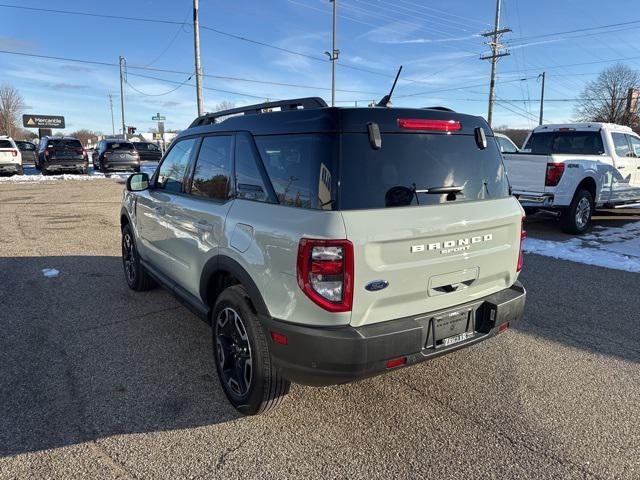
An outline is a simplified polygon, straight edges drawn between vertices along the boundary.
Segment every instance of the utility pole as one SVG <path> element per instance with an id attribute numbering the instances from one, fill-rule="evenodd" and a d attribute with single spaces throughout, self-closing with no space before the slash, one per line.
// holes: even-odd
<path id="1" fill-rule="evenodd" d="M 538 76 L 538 79 L 542 78 L 541 93 L 540 110 L 539 121 L 539 125 L 542 125 L 543 123 L 544 100 L 544 98 L 546 73 L 547 72 L 544 72 Z"/>
<path id="2" fill-rule="evenodd" d="M 197 108 L 198 116 L 202 116 L 204 113 L 204 103 L 202 89 L 202 72 L 201 63 L 200 44 L 199 21 L 199 0 L 193 0 L 193 19 L 194 39 L 195 61 L 196 88 L 197 92 Z"/>
<path id="3" fill-rule="evenodd" d="M 112 97 L 113 97 L 111 93 L 109 93 L 109 99 L 111 115 L 112 123 L 112 136 L 115 137 L 115 125 L 114 118 L 113 101 Z"/>
<path id="4" fill-rule="evenodd" d="M 332 52 L 325 52 L 325 54 L 329 56 L 332 66 L 332 101 L 331 103 L 332 107 L 335 107 L 336 77 L 336 61 L 338 60 L 340 52 L 336 47 L 336 4 L 337 0 L 329 0 L 333 4 L 332 27 Z"/>
<path id="5" fill-rule="evenodd" d="M 480 56 L 480 60 L 484 60 L 491 59 L 491 73 L 489 97 L 488 108 L 488 115 L 487 120 L 490 127 L 492 125 L 493 113 L 493 106 L 495 98 L 495 83 L 497 62 L 498 58 L 510 55 L 509 51 L 502 51 L 503 45 L 499 43 L 502 35 L 505 33 L 511 32 L 511 29 L 506 28 L 500 29 L 500 18 L 501 0 L 496 0 L 496 10 L 494 27 L 493 31 L 483 33 L 482 37 L 491 37 L 491 41 L 487 44 L 491 47 L 491 55 Z"/>
<path id="6" fill-rule="evenodd" d="M 124 97 L 124 81 L 123 66 L 126 65 L 126 61 L 124 57 L 120 56 L 119 58 L 120 78 L 120 94 L 121 104 L 122 126 L 122 131 L 123 139 L 125 140 L 127 139 L 126 134 L 125 120 Z"/>

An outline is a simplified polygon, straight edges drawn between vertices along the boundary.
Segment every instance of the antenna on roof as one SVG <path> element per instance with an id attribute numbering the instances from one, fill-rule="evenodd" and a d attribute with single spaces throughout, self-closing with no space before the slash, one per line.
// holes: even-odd
<path id="1" fill-rule="evenodd" d="M 388 95 L 386 95 L 381 99 L 382 100 L 375 105 L 378 107 L 387 107 L 390 102 L 392 96 L 397 82 L 403 67 L 401 65 L 394 80 L 394 81 L 391 89 Z"/>

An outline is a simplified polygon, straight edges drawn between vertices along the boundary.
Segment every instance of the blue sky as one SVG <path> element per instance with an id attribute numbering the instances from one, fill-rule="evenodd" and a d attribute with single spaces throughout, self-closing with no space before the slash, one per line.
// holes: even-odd
<path id="1" fill-rule="evenodd" d="M 395 94 L 394 105 L 418 107 L 444 105 L 463 112 L 486 116 L 490 62 L 477 59 L 490 51 L 478 34 L 492 28 L 495 0 L 338 0 L 338 45 L 341 63 L 369 71 L 337 66 L 338 105 L 362 105 L 387 93 L 399 64 L 405 66 Z M 606 4 L 593 0 L 503 0 L 502 24 L 514 31 L 504 37 L 512 55 L 499 61 L 497 95 L 501 102 L 496 106 L 494 124 L 528 128 L 537 124 L 538 102 L 540 87 L 537 77 L 544 69 L 547 73 L 545 120 L 551 122 L 570 121 L 575 103 L 565 100 L 576 98 L 585 84 L 617 59 L 640 70 L 640 23 L 558 35 L 562 32 L 640 20 L 637 0 L 610 0 Z M 150 119 L 157 111 L 167 117 L 167 128 L 184 129 L 196 115 L 194 79 L 169 94 L 193 73 L 193 33 L 190 26 L 49 13 L 1 7 L 0 50 L 95 61 L 117 64 L 119 55 L 127 58 L 129 76 L 125 91 L 127 123 L 145 131 L 156 124 Z M 203 28 L 201 32 L 203 69 L 206 75 L 240 78 L 253 81 L 204 77 L 206 110 L 225 100 L 240 105 L 271 99 L 318 95 L 330 101 L 330 64 L 232 38 Z M 83 128 L 112 132 L 108 95 L 113 93 L 116 132 L 120 123 L 118 68 L 0 53 L 0 81 L 18 87 L 32 113 L 65 115 L 68 131 Z M 331 47 L 331 3 L 327 0 L 200 0 L 201 25 L 319 58 Z M 96 2 L 75 0 L 5 0 L 7 5 L 186 22 L 191 18 L 191 0 L 157 0 Z M 258 82 L 285 83 L 313 87 L 302 88 Z M 185 73 L 157 72 L 149 68 Z"/>

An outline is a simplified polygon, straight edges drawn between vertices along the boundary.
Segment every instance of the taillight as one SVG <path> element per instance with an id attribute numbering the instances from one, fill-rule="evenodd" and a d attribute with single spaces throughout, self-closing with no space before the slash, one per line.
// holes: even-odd
<path id="1" fill-rule="evenodd" d="M 565 169 L 565 163 L 547 163 L 546 172 L 545 182 L 545 186 L 557 186 L 561 179 Z"/>
<path id="2" fill-rule="evenodd" d="M 12 155 L 13 157 L 17 157 L 18 153 L 18 151 L 16 150 L 12 150 Z"/>
<path id="3" fill-rule="evenodd" d="M 523 217 L 521 225 L 520 239 L 519 250 L 519 256 L 518 258 L 516 272 L 520 272 L 522 270 L 524 258 L 523 257 L 523 242 L 526 237 L 526 232 L 524 229 L 524 217 Z"/>
<path id="4" fill-rule="evenodd" d="M 48 157 L 50 153 L 51 152 L 47 149 L 45 149 L 44 152 L 45 157 Z"/>
<path id="5" fill-rule="evenodd" d="M 421 130 L 432 131 L 449 132 L 460 131 L 462 127 L 460 122 L 452 120 L 437 120 L 415 119 L 398 119 L 398 126 L 401 128 L 413 130 Z"/>
<path id="6" fill-rule="evenodd" d="M 297 263 L 297 273 L 298 283 L 303 292 L 315 303 L 324 309 L 331 312 L 343 312 L 350 311 L 352 307 L 354 266 L 353 259 L 353 244 L 347 240 L 321 240 L 302 238 L 299 244 Z"/>

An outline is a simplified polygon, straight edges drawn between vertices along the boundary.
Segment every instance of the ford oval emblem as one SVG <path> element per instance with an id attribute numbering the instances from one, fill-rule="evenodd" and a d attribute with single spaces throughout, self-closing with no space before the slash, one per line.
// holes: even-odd
<path id="1" fill-rule="evenodd" d="M 385 280 L 376 280 L 369 282 L 365 287 L 365 289 L 372 292 L 381 290 L 386 288 L 389 286 L 389 282 Z"/>

